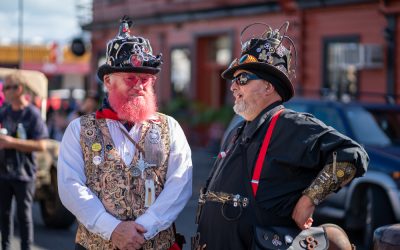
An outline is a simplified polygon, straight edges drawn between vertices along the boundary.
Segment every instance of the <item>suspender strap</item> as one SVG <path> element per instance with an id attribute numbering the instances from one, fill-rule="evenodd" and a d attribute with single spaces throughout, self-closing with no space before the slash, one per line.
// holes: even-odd
<path id="1" fill-rule="evenodd" d="M 266 135 L 264 138 L 262 146 L 258 157 L 256 163 L 254 170 L 253 175 L 251 182 L 252 190 L 255 198 L 258 188 L 259 181 L 265 158 L 268 148 L 271 137 L 278 118 L 281 113 L 282 113 L 283 109 L 281 109 L 274 114 L 271 120 L 271 122 L 267 130 Z"/>

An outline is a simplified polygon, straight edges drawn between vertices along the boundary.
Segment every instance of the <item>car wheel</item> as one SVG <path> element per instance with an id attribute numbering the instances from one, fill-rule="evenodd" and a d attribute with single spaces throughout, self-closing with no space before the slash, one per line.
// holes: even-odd
<path id="1" fill-rule="evenodd" d="M 57 180 L 57 174 L 55 168 L 51 170 L 51 186 L 50 191 L 46 197 L 46 198 L 41 200 L 40 203 L 41 212 L 43 220 L 46 226 L 53 228 L 60 228 L 64 229 L 69 227 L 75 222 L 75 218 L 72 213 L 69 212 L 63 205 L 59 197 L 58 193 Z"/>
<path id="2" fill-rule="evenodd" d="M 368 187 L 365 193 L 364 200 L 363 204 L 365 208 L 363 219 L 364 224 L 363 231 L 363 242 L 365 249 L 372 249 L 373 239 L 374 230 L 380 226 L 389 224 L 394 223 L 394 215 L 392 210 L 390 201 L 385 193 L 382 189 L 375 187 Z"/>

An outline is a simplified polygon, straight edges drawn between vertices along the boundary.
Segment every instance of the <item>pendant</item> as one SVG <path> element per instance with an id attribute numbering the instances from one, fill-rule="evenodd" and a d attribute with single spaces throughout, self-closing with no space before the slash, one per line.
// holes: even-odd
<path id="1" fill-rule="evenodd" d="M 132 175 L 135 177 L 137 177 L 141 175 L 142 178 L 144 178 L 144 173 L 145 169 L 156 166 L 156 164 L 150 164 L 144 161 L 142 153 L 140 153 L 140 156 L 138 162 L 136 166 L 132 168 Z"/>
<path id="2" fill-rule="evenodd" d="M 155 199 L 155 188 L 153 179 L 146 179 L 145 184 L 145 203 L 144 205 L 146 208 L 151 206 L 153 203 Z"/>
<path id="3" fill-rule="evenodd" d="M 132 176 L 137 177 L 138 177 L 142 174 L 141 170 L 137 167 L 133 167 L 131 170 Z"/>

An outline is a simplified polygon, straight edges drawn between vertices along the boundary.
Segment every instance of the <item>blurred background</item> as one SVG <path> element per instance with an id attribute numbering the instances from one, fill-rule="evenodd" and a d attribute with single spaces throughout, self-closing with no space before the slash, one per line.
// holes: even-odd
<path id="1" fill-rule="evenodd" d="M 97 67 L 105 62 L 106 42 L 117 34 L 119 20 L 124 14 L 129 16 L 135 21 L 130 34 L 149 38 L 155 54 L 162 53 L 164 61 L 156 87 L 160 110 L 176 118 L 184 129 L 194 152 L 195 188 L 202 185 L 224 133 L 233 116 L 230 82 L 219 77 L 233 59 L 240 55 L 241 30 L 247 25 L 256 22 L 268 23 L 273 29 L 280 27 L 285 21 L 291 22 L 287 34 L 293 39 L 297 52 L 295 77 L 293 81 L 296 90 L 295 101 L 288 107 L 301 111 L 309 112 L 365 145 L 377 146 L 367 152 L 372 156 L 371 163 L 372 169 L 364 182 L 357 183 L 342 195 L 335 198 L 327 213 L 350 229 L 361 231 L 360 245 L 369 249 L 373 230 L 379 226 L 400 221 L 400 153 L 398 145 L 400 136 L 400 2 L 396 0 L 144 0 L 65 0 L 61 2 L 46 0 L 20 0 L 0 2 L 0 67 L 39 71 L 47 78 L 48 93 L 41 105 L 44 110 L 51 136 L 55 141 L 60 140 L 66 127 L 71 120 L 81 114 L 95 110 L 104 95 L 104 90 L 100 80 L 96 76 Z M 197 197 L 196 188 L 193 197 L 181 219 L 181 225 L 192 224 L 191 218 Z M 356 222 L 343 219 L 357 214 L 361 216 Z M 382 212 L 389 214 L 384 220 L 379 219 Z M 194 231 L 193 226 L 188 226 L 187 235 Z M 350 104 L 357 108 L 346 109 Z M 375 152 L 376 147 L 380 150 L 381 154 Z M 322 103 L 328 104 L 323 110 Z M 387 197 L 382 200 L 375 197 Z"/>
<path id="2" fill-rule="evenodd" d="M 95 73 L 98 66 L 105 61 L 105 44 L 116 35 L 119 20 L 125 13 L 135 21 L 131 33 L 150 38 L 154 53 L 163 53 L 164 64 L 156 88 L 161 110 L 175 116 L 190 133 L 189 138 L 193 144 L 204 146 L 218 140 L 232 116 L 231 105 L 233 101 L 229 90 L 230 82 L 221 78 L 220 74 L 240 52 L 240 33 L 246 25 L 255 22 L 265 22 L 275 29 L 280 27 L 287 19 L 290 23 L 288 34 L 294 41 L 297 50 L 295 87 L 297 96 L 318 98 L 322 96 L 345 101 L 351 100 L 387 103 L 398 103 L 400 90 L 399 61 L 399 24 L 400 2 L 395 0 L 231 0 L 156 0 L 148 1 L 126 0 L 66 0 L 62 4 L 46 0 L 2 1 L 0 7 L 0 67 L 18 68 L 43 72 L 48 79 L 49 99 L 46 106 L 51 113 L 55 110 L 67 115 L 80 106 L 87 93 L 101 99 L 103 88 Z"/>

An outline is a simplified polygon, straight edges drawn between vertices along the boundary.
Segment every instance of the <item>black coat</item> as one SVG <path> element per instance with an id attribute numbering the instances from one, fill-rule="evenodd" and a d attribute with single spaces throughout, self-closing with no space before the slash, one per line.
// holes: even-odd
<path id="1" fill-rule="evenodd" d="M 321 122 L 310 114 L 300 113 L 291 110 L 285 109 L 279 117 L 272 135 L 261 174 L 257 193 L 255 198 L 256 203 L 252 197 L 250 182 L 258 155 L 273 114 L 284 107 L 276 102 L 262 111 L 256 119 L 251 122 L 242 122 L 237 129 L 232 131 L 222 148 L 227 155 L 223 158 L 217 159 L 207 184 L 207 190 L 241 195 L 250 198 L 250 204 L 240 212 L 240 208 L 213 202 L 208 202 L 204 205 L 198 225 L 198 231 L 200 235 L 200 244 L 207 244 L 207 249 L 250 249 L 254 225 L 288 226 L 297 227 L 291 216 L 292 212 L 303 191 L 307 188 L 326 164 L 333 163 L 333 152 L 337 151 L 337 162 L 348 162 L 353 163 L 357 170 L 356 177 L 363 175 L 366 171 L 369 159 L 364 149 L 354 141 Z M 233 221 L 229 220 L 236 217 L 240 214 L 239 218 Z M 258 216 L 254 215 L 257 208 Z"/>

